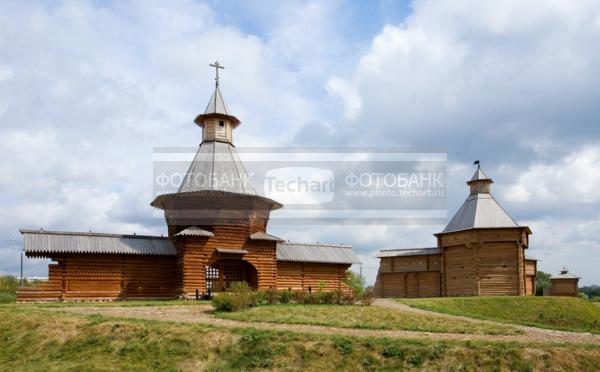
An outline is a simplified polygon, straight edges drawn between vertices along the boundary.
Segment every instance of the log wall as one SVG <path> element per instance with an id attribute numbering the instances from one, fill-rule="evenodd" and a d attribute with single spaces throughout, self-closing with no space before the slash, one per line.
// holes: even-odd
<path id="1" fill-rule="evenodd" d="M 291 262 L 277 262 L 277 278 L 276 287 L 279 289 L 307 290 L 316 291 L 322 289 L 326 291 L 337 290 L 344 290 L 348 288 L 343 282 L 347 275 L 347 271 L 350 265 L 344 264 L 329 264 L 313 263 Z"/>
<path id="2" fill-rule="evenodd" d="M 176 277 L 175 264 L 176 258 L 172 256 L 147 256 L 92 254 L 80 254 L 76 255 L 65 255 L 50 257 L 59 263 L 49 265 L 49 280 L 33 288 L 27 289 L 20 289 L 17 294 L 17 301 L 29 301 L 62 300 L 68 301 L 87 300 L 147 299 L 169 299 L 175 296 Z"/>
<path id="3" fill-rule="evenodd" d="M 249 235 L 253 233 L 256 227 L 252 224 L 238 224 L 230 225 L 211 226 L 210 230 L 214 233 L 215 237 L 173 237 L 174 243 L 177 249 L 182 273 L 177 293 L 186 298 L 193 298 L 197 289 L 201 293 L 206 293 L 208 289 L 205 280 L 206 267 L 217 264 L 221 260 L 242 260 L 253 266 L 258 274 L 258 288 L 274 288 L 276 284 L 276 241 L 256 241 L 248 240 Z M 217 248 L 222 248 L 247 251 L 248 253 L 242 255 L 228 254 L 221 254 L 217 252 Z"/>

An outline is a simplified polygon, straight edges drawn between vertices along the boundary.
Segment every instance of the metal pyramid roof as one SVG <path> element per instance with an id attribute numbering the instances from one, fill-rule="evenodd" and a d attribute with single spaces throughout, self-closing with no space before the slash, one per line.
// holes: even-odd
<path id="1" fill-rule="evenodd" d="M 501 228 L 520 227 L 500 205 L 489 192 L 483 192 L 479 189 L 471 187 L 472 192 L 444 229 L 442 233 L 478 228 Z M 494 182 L 478 167 L 474 175 L 467 183 L 472 184 L 478 181 Z"/>
<path id="2" fill-rule="evenodd" d="M 479 166 L 478 168 L 471 179 L 470 180 L 470 181 L 485 180 L 491 180 L 483 171 Z"/>
<path id="3" fill-rule="evenodd" d="M 560 273 L 561 274 L 551 276 L 550 280 L 551 279 L 580 279 L 581 277 L 575 275 L 570 273 L 569 272 L 566 268 L 563 267 L 563 268 Z"/>
<path id="4" fill-rule="evenodd" d="M 478 193 L 469 196 L 465 201 L 461 207 L 453 217 L 443 231 L 444 233 L 447 232 L 457 231 L 475 228 L 493 228 L 520 227 L 490 194 Z"/>
<path id="5" fill-rule="evenodd" d="M 217 85 L 213 94 L 210 100 L 204 113 L 204 115 L 212 114 L 216 114 L 231 115 L 227 106 L 224 100 L 221 91 Z"/>
<path id="6" fill-rule="evenodd" d="M 182 183 L 179 188 L 178 193 L 205 191 L 222 191 L 250 195 L 257 195 L 255 190 L 234 146 L 228 143 L 213 141 L 208 141 L 201 144 L 195 157 L 190 166 Z"/>

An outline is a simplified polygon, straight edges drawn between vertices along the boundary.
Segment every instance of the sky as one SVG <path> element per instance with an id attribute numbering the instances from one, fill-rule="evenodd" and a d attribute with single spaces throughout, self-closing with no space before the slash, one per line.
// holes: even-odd
<path id="1" fill-rule="evenodd" d="M 158 146 L 198 146 L 201 136 L 192 119 L 204 110 L 213 88 L 213 73 L 207 65 L 217 59 L 225 66 L 221 87 L 230 109 L 243 123 L 235 132 L 236 146 L 409 147 L 418 151 L 447 153 L 448 213 L 451 217 L 467 196 L 466 180 L 473 174 L 473 160 L 480 159 L 493 184 L 493 195 L 519 224 L 529 226 L 533 232 L 527 254 L 539 259 L 538 270 L 556 273 L 564 266 L 582 277 L 581 284 L 600 283 L 600 69 L 600 3 L 596 1 L 461 1 L 449 0 L 395 1 L 169 1 L 67 1 L 27 2 L 2 0 L 0 16 L 0 234 L 0 273 L 19 274 L 20 228 L 148 234 L 166 233 L 165 221 L 152 217 L 152 150 Z M 445 225 L 367 225 L 360 228 L 341 224 L 309 225 L 273 225 L 269 231 L 288 240 L 350 243 L 363 262 L 363 273 L 372 284 L 379 264 L 373 256 L 381 249 L 435 246 L 434 235 Z M 47 276 L 46 260 L 25 259 L 25 275 Z"/>

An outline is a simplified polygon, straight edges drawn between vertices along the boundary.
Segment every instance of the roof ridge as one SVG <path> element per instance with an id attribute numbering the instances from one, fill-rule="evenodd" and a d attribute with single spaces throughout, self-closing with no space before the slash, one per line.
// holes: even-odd
<path id="1" fill-rule="evenodd" d="M 131 234 L 118 234 L 114 233 L 92 232 L 61 231 L 57 230 L 44 230 L 26 229 L 22 228 L 18 230 L 23 234 L 37 234 L 60 235 L 85 236 L 113 237 L 118 238 L 118 237 L 127 238 L 155 239 L 169 239 L 168 237 L 162 236 L 145 235 Z"/>

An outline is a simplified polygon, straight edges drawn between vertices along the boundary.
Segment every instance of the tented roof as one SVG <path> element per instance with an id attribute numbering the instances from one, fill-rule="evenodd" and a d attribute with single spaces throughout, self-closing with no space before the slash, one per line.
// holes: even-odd
<path id="1" fill-rule="evenodd" d="M 250 195 L 256 195 L 256 192 L 234 146 L 228 143 L 223 142 L 209 141 L 201 144 L 196 155 L 191 164 L 179 188 L 178 193 L 204 191 L 222 191 Z"/>

